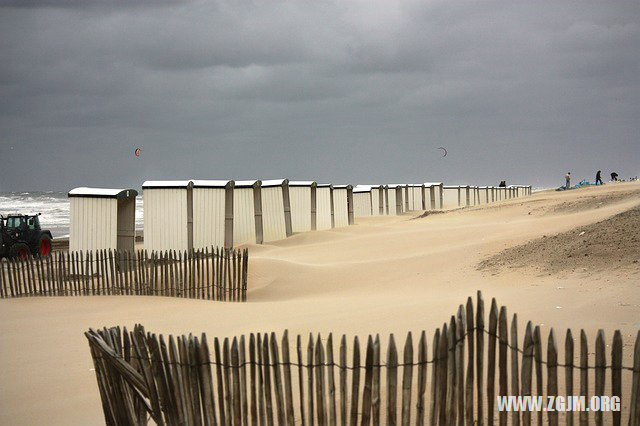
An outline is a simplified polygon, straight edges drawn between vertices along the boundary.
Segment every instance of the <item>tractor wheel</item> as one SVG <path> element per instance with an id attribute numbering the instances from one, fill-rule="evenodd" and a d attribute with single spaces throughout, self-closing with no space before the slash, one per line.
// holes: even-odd
<path id="1" fill-rule="evenodd" d="M 15 243 L 10 249 L 10 257 L 17 258 L 22 260 L 26 260 L 28 257 L 30 253 L 29 248 L 26 244 L 22 243 Z"/>
<path id="2" fill-rule="evenodd" d="M 48 257 L 51 253 L 52 246 L 51 239 L 47 234 L 43 234 L 40 238 L 38 245 L 37 253 L 35 254 L 38 254 L 42 257 Z"/>

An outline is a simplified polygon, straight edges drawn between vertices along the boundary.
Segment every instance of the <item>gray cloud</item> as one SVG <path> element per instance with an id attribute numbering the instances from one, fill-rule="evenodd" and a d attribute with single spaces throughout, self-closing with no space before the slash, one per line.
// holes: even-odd
<path id="1" fill-rule="evenodd" d="M 640 123 L 640 8 L 636 2 L 462 2 L 434 1 L 378 2 L 203 2 L 91 2 L 33 0 L 25 2 L 0 1 L 0 110 L 0 142 L 5 160 L 0 172 L 0 190 L 67 189 L 75 185 L 138 186 L 146 178 L 265 178 L 282 176 L 351 183 L 436 180 L 493 184 L 500 180 L 538 185 L 558 185 L 567 169 L 577 176 L 590 177 L 596 169 L 619 171 L 622 176 L 638 174 Z M 448 146 L 451 155 L 439 159 L 438 146 Z M 131 155 L 136 146 L 144 147 L 140 160 Z"/>

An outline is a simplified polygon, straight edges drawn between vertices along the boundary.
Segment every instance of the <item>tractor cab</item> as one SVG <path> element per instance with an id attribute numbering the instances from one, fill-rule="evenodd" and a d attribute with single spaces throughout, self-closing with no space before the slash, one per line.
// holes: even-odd
<path id="1" fill-rule="evenodd" d="M 25 215 L 11 215 L 6 218 L 6 227 L 8 231 L 18 232 L 35 231 L 40 231 L 39 215 L 31 215 L 33 216 Z"/>
<path id="2" fill-rule="evenodd" d="M 33 215 L 27 215 L 12 214 L 0 218 L 0 257 L 16 257 L 25 258 L 30 254 L 36 256 L 41 256 L 45 257 L 50 255 L 52 236 L 49 230 L 42 231 L 39 220 L 39 214 Z"/>

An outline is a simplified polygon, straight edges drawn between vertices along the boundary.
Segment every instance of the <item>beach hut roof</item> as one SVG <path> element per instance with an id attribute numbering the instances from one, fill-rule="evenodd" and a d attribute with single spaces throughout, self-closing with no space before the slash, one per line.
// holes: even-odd
<path id="1" fill-rule="evenodd" d="M 425 182 L 424 185 L 425 187 L 436 186 L 440 186 L 444 184 L 441 182 Z"/>
<path id="2" fill-rule="evenodd" d="M 317 183 L 314 181 L 289 181 L 289 186 L 292 187 L 310 187 L 317 186 Z"/>
<path id="3" fill-rule="evenodd" d="M 259 180 L 242 180 L 240 181 L 235 181 L 235 183 L 234 187 L 237 188 L 251 188 L 259 186 L 262 182 Z"/>
<path id="4" fill-rule="evenodd" d="M 409 187 L 422 187 L 425 185 L 423 184 L 408 184 Z"/>
<path id="5" fill-rule="evenodd" d="M 193 180 L 193 188 L 224 188 L 233 187 L 235 181 L 225 180 Z"/>
<path id="6" fill-rule="evenodd" d="M 352 189 L 353 187 L 352 185 L 348 184 L 343 184 L 339 185 L 333 185 L 333 188 L 336 189 Z"/>
<path id="7" fill-rule="evenodd" d="M 192 180 L 159 180 L 157 181 L 145 181 L 142 186 L 143 189 L 151 188 L 155 189 L 172 188 L 185 188 L 194 186 Z"/>
<path id="8" fill-rule="evenodd" d="M 270 187 L 281 186 L 285 184 L 288 184 L 288 179 L 275 179 L 273 180 L 266 180 L 262 181 L 262 187 Z"/>
<path id="9" fill-rule="evenodd" d="M 371 192 L 371 188 L 369 187 L 362 186 L 358 186 L 353 189 L 353 193 L 366 193 Z"/>
<path id="10" fill-rule="evenodd" d="M 69 197 L 81 197 L 104 198 L 114 198 L 118 199 L 125 198 L 134 197 L 138 195 L 137 191 L 133 189 L 122 189 L 100 188 L 83 187 L 79 187 L 71 190 L 68 194 Z"/>
<path id="11" fill-rule="evenodd" d="M 318 182 L 317 187 L 324 188 L 332 188 L 333 186 L 332 184 L 326 183 L 319 183 Z"/>

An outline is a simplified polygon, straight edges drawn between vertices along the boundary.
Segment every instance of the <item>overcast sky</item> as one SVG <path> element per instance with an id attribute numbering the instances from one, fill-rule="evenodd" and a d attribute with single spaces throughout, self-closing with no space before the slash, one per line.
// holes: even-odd
<path id="1" fill-rule="evenodd" d="M 618 171 L 622 177 L 640 175 L 640 1 L 582 1 L 329 1 L 12 0 L 0 0 L 0 191 L 67 190 L 75 186 L 140 187 L 143 180 L 185 178 L 238 179 L 286 177 L 336 183 L 409 183 L 430 181 L 494 185 L 504 178 L 509 183 L 559 187 L 569 169 L 576 178 L 593 177 L 597 169 Z M 135 158 L 135 147 L 141 147 L 141 157 Z M 447 147 L 446 159 L 437 147 Z"/>

